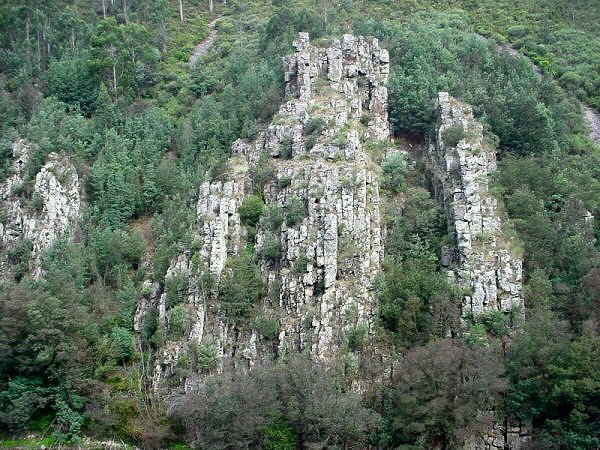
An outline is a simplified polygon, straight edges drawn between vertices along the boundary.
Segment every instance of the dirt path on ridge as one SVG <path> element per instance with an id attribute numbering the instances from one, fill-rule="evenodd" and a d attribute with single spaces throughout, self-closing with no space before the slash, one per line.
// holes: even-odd
<path id="1" fill-rule="evenodd" d="M 211 21 L 208 25 L 210 31 L 206 38 L 197 45 L 194 49 L 190 57 L 189 62 L 190 67 L 194 66 L 200 58 L 206 55 L 212 46 L 217 36 L 218 32 L 215 26 L 220 17 L 218 17 Z"/>

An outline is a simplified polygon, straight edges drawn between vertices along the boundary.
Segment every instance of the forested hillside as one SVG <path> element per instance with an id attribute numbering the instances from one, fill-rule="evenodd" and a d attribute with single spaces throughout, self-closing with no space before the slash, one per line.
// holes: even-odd
<path id="1" fill-rule="evenodd" d="M 600 449 L 600 103 L 600 6 L 593 0 L 162 0 L 5 0 L 0 7 L 0 448 L 397 449 Z"/>

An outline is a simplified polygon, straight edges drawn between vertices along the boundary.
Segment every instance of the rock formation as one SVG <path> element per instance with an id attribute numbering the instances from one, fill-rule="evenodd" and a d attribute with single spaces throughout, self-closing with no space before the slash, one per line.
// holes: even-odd
<path id="1" fill-rule="evenodd" d="M 187 282 L 185 305 L 191 323 L 184 337 L 169 337 L 170 315 L 166 291 L 158 281 L 148 284 L 147 295 L 139 305 L 134 328 L 140 331 L 151 308 L 155 307 L 166 337 L 154 366 L 154 385 L 156 389 L 172 374 L 191 351 L 213 352 L 216 372 L 230 368 L 245 370 L 261 360 L 291 352 L 307 351 L 316 358 L 327 359 L 339 356 L 347 345 L 348 334 L 358 329 L 366 334 L 373 323 L 376 304 L 372 284 L 381 267 L 383 256 L 378 170 L 363 147 L 363 141 L 388 139 L 387 101 L 388 53 L 379 47 L 377 40 L 345 35 L 342 40 L 334 40 L 327 49 L 311 46 L 307 33 L 300 33 L 294 44 L 296 53 L 286 58 L 286 92 L 291 99 L 283 104 L 270 125 L 253 142 L 237 141 L 233 146 L 226 177 L 200 185 L 197 207 L 197 226 L 194 232 L 195 249 L 186 250 L 173 260 L 166 275 L 165 284 L 182 276 Z M 254 322 L 241 325 L 227 319 L 211 291 L 202 280 L 207 277 L 218 281 L 229 269 L 228 262 L 254 240 L 265 290 L 263 298 L 256 307 Z M 240 217 L 240 206 L 255 190 L 260 190 L 267 210 L 257 225 L 254 238 L 250 236 Z M 270 337 L 259 326 L 266 321 L 277 326 Z M 268 172 L 268 178 L 258 182 L 256 172 Z M 358 363 L 351 351 L 347 351 L 348 361 Z M 193 382 L 194 375 L 189 375 L 186 382 Z"/>
<path id="2" fill-rule="evenodd" d="M 462 103 L 443 92 L 438 95 L 438 111 L 439 121 L 435 143 L 430 144 L 427 156 L 435 192 L 446 210 L 450 235 L 455 243 L 454 247 L 446 247 L 441 263 L 447 267 L 449 274 L 459 285 L 467 290 L 463 312 L 475 315 L 490 311 L 509 311 L 515 307 L 522 307 L 521 289 L 522 279 L 522 259 L 498 200 L 490 191 L 490 176 L 496 168 L 496 154 L 493 146 L 486 142 L 481 124 L 474 119 L 471 107 Z"/>
<path id="3" fill-rule="evenodd" d="M 23 140 L 19 140 L 13 144 L 13 155 L 14 159 L 9 177 L 0 186 L 0 206 L 3 219 L 0 223 L 0 245 L 5 250 L 10 250 L 25 242 L 30 244 L 29 270 L 34 278 L 42 277 L 41 259 L 45 251 L 59 238 L 72 231 L 79 219 L 81 206 L 79 177 L 76 170 L 67 157 L 52 153 L 48 155 L 47 162 L 36 175 L 29 200 L 20 195 L 25 188 L 26 167 L 31 153 L 31 145 Z M 0 262 L 4 278 L 11 270 L 4 254 L 4 259 Z"/>

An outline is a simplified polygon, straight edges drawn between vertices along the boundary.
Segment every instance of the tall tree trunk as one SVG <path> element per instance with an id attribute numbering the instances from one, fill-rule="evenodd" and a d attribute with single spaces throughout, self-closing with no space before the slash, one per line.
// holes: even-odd
<path id="1" fill-rule="evenodd" d="M 117 87 L 117 82 L 116 69 L 116 65 L 117 64 L 113 63 L 113 88 L 116 93 Z"/>
<path id="2" fill-rule="evenodd" d="M 125 22 L 127 25 L 129 22 L 127 8 L 127 0 L 123 0 L 123 7 Z"/>
<path id="3" fill-rule="evenodd" d="M 214 10 L 214 4 L 213 0 L 209 0 L 209 10 L 212 14 Z"/>
<path id="4" fill-rule="evenodd" d="M 179 0 L 179 5 L 180 19 L 181 23 L 184 23 L 183 3 L 183 0 Z"/>
<path id="5" fill-rule="evenodd" d="M 107 15 L 106 4 L 106 0 L 102 0 L 103 17 L 103 19 L 106 19 Z"/>

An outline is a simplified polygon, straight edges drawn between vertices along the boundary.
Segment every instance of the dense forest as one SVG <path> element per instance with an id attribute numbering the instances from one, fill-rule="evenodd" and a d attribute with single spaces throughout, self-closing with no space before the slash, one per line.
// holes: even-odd
<path id="1" fill-rule="evenodd" d="M 591 128 L 600 126 L 600 9 L 594 0 L 386 0 L 5 0 L 0 7 L 0 184 L 10 187 L 0 200 L 0 448 L 131 448 L 270 449 L 323 448 L 424 449 L 501 448 L 467 446 L 468 438 L 496 422 L 526 424 L 528 441 L 517 449 L 600 449 L 600 147 Z M 203 186 L 231 177 L 237 157 L 231 146 L 239 139 L 251 142 L 279 118 L 279 107 L 289 100 L 283 57 L 294 53 L 293 40 L 306 31 L 316 46 L 325 48 L 345 34 L 372 36 L 389 52 L 388 109 L 392 145 L 408 150 L 408 158 L 386 155 L 380 141 L 364 142 L 378 167 L 385 252 L 381 273 L 371 280 L 377 304 L 373 324 L 346 329 L 339 356 L 315 359 L 309 352 L 291 352 L 241 371 L 220 367 L 215 346 L 204 343 L 192 346 L 157 392 L 154 379 L 159 352 L 193 332 L 188 291 L 207 291 L 228 329 L 255 330 L 263 346 L 275 349 L 285 319 L 282 312 L 264 313 L 275 280 L 263 275 L 281 268 L 282 248 L 275 238 L 283 227 L 298 228 L 308 213 L 302 199 L 291 199 L 281 209 L 268 204 L 274 189 L 287 189 L 293 180 L 279 176 L 266 156 L 249 169 L 253 190 L 238 207 L 246 245 L 227 259 L 220 280 L 205 271 L 196 234 L 196 214 Z M 450 238 L 443 207 L 436 199 L 428 170 L 420 155 L 435 137 L 438 120 L 435 103 L 441 90 L 471 106 L 487 141 L 496 149 L 498 164 L 490 189 L 508 218 L 512 249 L 523 260 L 523 308 L 469 315 L 460 308 L 465 292 L 448 278 L 442 259 Z M 7 237 L 13 205 L 37 215 L 46 205 L 38 192 L 39 178 L 49 161 L 75 167 L 82 204 L 76 226 L 39 254 L 31 239 Z M 179 254 L 188 253 L 199 275 L 191 281 L 171 273 Z M 18 185 L 8 183 L 15 172 L 15 141 L 27 142 L 29 154 Z M 304 124 L 303 138 L 312 148 L 329 125 L 313 118 Z M 139 321 L 136 312 L 154 288 L 164 294 L 164 312 L 152 305 Z M 312 255 L 299 255 L 289 272 L 306 273 Z M 277 164 L 290 163 L 292 143 L 285 141 Z M 446 134 L 445 142 L 465 138 Z"/>

